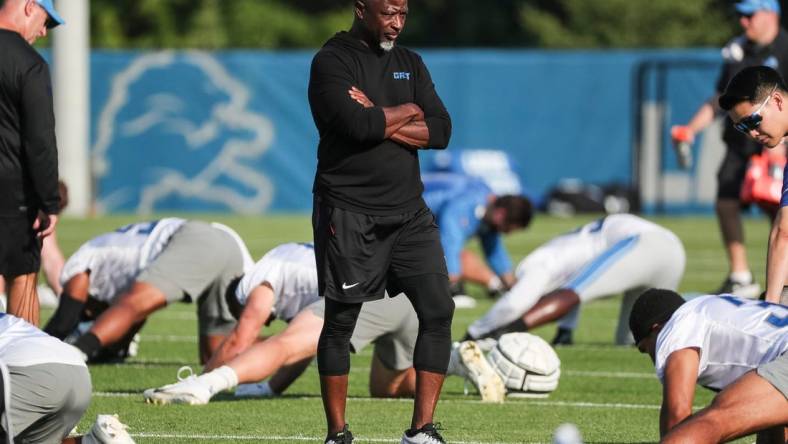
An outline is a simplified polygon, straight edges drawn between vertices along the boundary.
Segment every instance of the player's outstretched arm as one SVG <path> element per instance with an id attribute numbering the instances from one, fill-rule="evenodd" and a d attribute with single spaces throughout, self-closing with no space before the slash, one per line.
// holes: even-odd
<path id="1" fill-rule="evenodd" d="M 663 442 L 670 444 L 690 442 L 725 442 L 760 431 L 757 443 L 785 443 L 785 425 L 788 420 L 788 413 L 785 396 L 775 386 L 751 370 L 723 390 L 716 396 L 711 405 L 698 412 L 675 428 L 665 437 Z"/>
<path id="2" fill-rule="evenodd" d="M 290 370 L 294 372 L 297 368 L 294 364 L 315 356 L 317 352 L 317 346 L 323 323 L 322 317 L 315 314 L 310 307 L 306 307 L 290 322 L 285 330 L 261 342 L 256 343 L 226 364 L 236 372 L 239 383 L 255 382 L 270 377 L 284 367 L 293 366 Z M 274 391 L 278 390 L 271 381 L 271 387 Z M 284 390 L 284 386 L 278 389 Z"/>
<path id="3" fill-rule="evenodd" d="M 62 293 L 63 289 L 60 283 L 60 278 L 65 262 L 64 256 L 59 246 L 56 231 L 49 236 L 43 239 L 41 254 L 41 268 L 43 269 L 46 281 L 49 286 L 58 297 Z"/>
<path id="4" fill-rule="evenodd" d="M 663 397 L 660 415 L 660 436 L 664 436 L 672 429 L 691 415 L 700 358 L 699 350 L 695 348 L 686 348 L 672 352 L 666 362 L 663 380 Z"/>
<path id="5" fill-rule="evenodd" d="M 218 368 L 237 356 L 252 345 L 258 336 L 262 327 L 271 314 L 274 301 L 274 293 L 272 288 L 267 282 L 263 283 L 253 290 L 249 296 L 236 326 L 213 354 L 205 367 L 205 372 Z"/>
<path id="6" fill-rule="evenodd" d="M 788 207 L 782 207 L 778 212 L 770 234 L 768 249 L 767 264 L 767 284 L 766 301 L 776 303 L 780 303 L 781 294 L 788 278 L 788 213 Z"/>

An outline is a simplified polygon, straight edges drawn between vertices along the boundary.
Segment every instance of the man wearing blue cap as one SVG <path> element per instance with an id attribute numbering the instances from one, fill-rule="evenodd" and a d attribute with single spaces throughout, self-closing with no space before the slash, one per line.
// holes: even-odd
<path id="1" fill-rule="evenodd" d="M 37 325 L 39 320 L 38 299 L 36 291 L 37 273 L 40 267 L 41 240 L 54 231 L 59 205 L 57 152 L 51 81 L 47 63 L 32 46 L 37 39 L 46 35 L 48 29 L 63 23 L 50 0 L 0 0 L 0 108 L 0 191 L 0 256 L 0 273 L 8 285 L 8 312 Z"/>
<path id="2" fill-rule="evenodd" d="M 748 66 L 768 66 L 778 71 L 784 78 L 788 77 L 788 34 L 780 25 L 780 6 L 777 0 L 741 0 L 734 4 L 743 33 L 729 42 L 722 50 L 724 61 L 716 86 L 715 95 L 702 104 L 686 126 L 673 127 L 674 142 L 692 142 L 696 134 L 710 124 L 714 118 L 723 114 L 717 103 L 717 99 L 733 76 Z M 754 280 L 748 264 L 740 213 L 741 209 L 740 192 L 749 158 L 762 150 L 761 145 L 734 129 L 729 117 L 724 124 L 723 139 L 726 145 L 726 154 L 717 174 L 718 185 L 715 207 L 730 266 L 729 275 L 720 288 L 713 293 L 731 293 L 747 297 L 757 297 L 761 288 Z"/>

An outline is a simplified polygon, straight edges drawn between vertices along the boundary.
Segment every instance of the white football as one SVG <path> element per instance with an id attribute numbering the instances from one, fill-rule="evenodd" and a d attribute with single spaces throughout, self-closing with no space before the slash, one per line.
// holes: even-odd
<path id="1" fill-rule="evenodd" d="M 500 337 L 496 345 L 488 354 L 487 358 L 491 365 L 502 378 L 510 396 L 546 396 L 557 388 L 560 375 L 560 360 L 552 347 L 540 337 L 527 333 L 508 333 Z"/>

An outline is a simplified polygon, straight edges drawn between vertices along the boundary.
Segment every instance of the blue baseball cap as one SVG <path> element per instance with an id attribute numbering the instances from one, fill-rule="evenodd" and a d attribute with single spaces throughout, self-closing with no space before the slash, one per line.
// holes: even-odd
<path id="1" fill-rule="evenodd" d="M 65 22 L 55 9 L 54 5 L 52 0 L 35 0 L 37 4 L 41 6 L 47 13 L 49 17 L 49 19 L 46 24 L 47 28 L 51 29 L 57 26 L 64 24 Z"/>
<path id="2" fill-rule="evenodd" d="M 758 11 L 764 10 L 771 11 L 781 14 L 780 5 L 777 0 L 741 0 L 735 4 L 735 8 L 738 13 L 745 15 L 751 15 Z"/>

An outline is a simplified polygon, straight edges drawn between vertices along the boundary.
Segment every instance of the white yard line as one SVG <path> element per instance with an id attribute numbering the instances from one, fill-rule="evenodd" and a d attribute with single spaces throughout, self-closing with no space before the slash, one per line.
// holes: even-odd
<path id="1" fill-rule="evenodd" d="M 659 410 L 661 405 L 655 404 L 602 403 L 567 401 L 557 401 L 519 399 L 507 401 L 527 405 L 550 406 L 581 408 L 608 409 L 632 409 Z M 349 397 L 349 402 L 376 402 L 407 403 L 412 404 L 413 400 L 406 398 L 382 398 L 360 397 Z M 92 396 L 101 397 L 138 397 L 142 399 L 142 393 L 114 392 L 94 392 Z M 480 399 L 444 399 L 439 402 L 442 404 L 484 404 Z M 284 399 L 288 400 L 320 401 L 320 397 L 290 397 Z"/>
<path id="2" fill-rule="evenodd" d="M 641 372 L 618 372 L 596 371 L 565 370 L 561 375 L 585 377 L 599 377 L 622 378 L 649 379 L 656 379 L 656 374 L 652 372 L 651 373 Z"/>
<path id="3" fill-rule="evenodd" d="M 284 441 L 288 442 L 297 441 L 303 441 L 320 442 L 324 437 L 296 435 L 292 436 L 272 435 L 220 435 L 198 434 L 180 434 L 162 433 L 146 432 L 144 433 L 131 433 L 131 436 L 142 438 L 175 439 L 184 440 L 208 440 L 212 441 L 227 440 L 271 441 Z M 527 443 L 520 441 L 515 442 L 467 441 L 458 441 L 452 440 L 451 443 L 462 444 L 541 444 L 535 442 Z M 396 443 L 401 440 L 398 438 L 355 438 L 354 442 Z"/>
<path id="4" fill-rule="evenodd" d="M 562 376 L 600 378 L 617 378 L 640 379 L 656 379 L 655 373 L 649 372 L 630 372 L 608 371 L 563 370 Z M 124 363 L 114 364 L 118 367 L 139 368 L 166 368 L 184 366 L 191 366 L 198 371 L 201 366 L 196 362 L 189 362 L 177 363 L 171 360 L 159 359 L 146 359 L 144 360 L 135 360 Z M 371 369 L 368 367 L 355 366 L 350 368 L 352 373 L 368 373 Z"/>
<path id="5" fill-rule="evenodd" d="M 141 342 L 191 342 L 195 343 L 198 341 L 198 337 L 195 335 L 162 335 L 150 334 L 152 335 L 143 334 L 141 337 Z"/>

